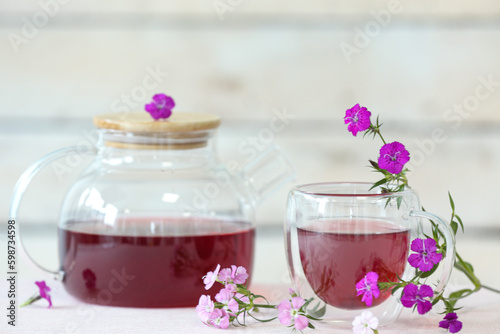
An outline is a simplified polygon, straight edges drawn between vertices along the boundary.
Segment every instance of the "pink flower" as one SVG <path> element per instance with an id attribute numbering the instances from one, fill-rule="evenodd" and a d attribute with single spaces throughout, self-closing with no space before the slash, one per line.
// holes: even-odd
<path id="1" fill-rule="evenodd" d="M 226 284 L 225 287 L 225 289 L 234 294 L 235 293 L 237 292 L 237 288 L 235 284 Z"/>
<path id="2" fill-rule="evenodd" d="M 161 119 L 165 119 L 171 116 L 172 110 L 175 106 L 175 102 L 171 97 L 162 93 L 154 95 L 152 99 L 154 99 L 150 103 L 145 105 L 145 110 L 156 120 Z"/>
<path id="3" fill-rule="evenodd" d="M 299 297 L 292 297 L 292 300 L 284 300 L 277 306 L 279 313 L 278 318 L 280 322 L 284 325 L 289 326 L 293 324 L 295 329 L 302 330 L 308 327 L 309 321 L 301 309 L 304 304 L 305 304 L 305 300 Z"/>
<path id="4" fill-rule="evenodd" d="M 373 298 L 378 298 L 380 295 L 380 291 L 378 287 L 378 274 L 374 272 L 370 272 L 365 275 L 366 276 L 356 284 L 357 296 L 363 295 L 362 300 L 369 308 L 372 304 Z"/>
<path id="5" fill-rule="evenodd" d="M 214 310 L 214 304 L 209 295 L 203 295 L 201 296 L 200 297 L 199 302 L 196 308 L 197 315 L 198 315 L 201 320 L 205 323 L 209 320 L 210 316 Z"/>
<path id="6" fill-rule="evenodd" d="M 242 302 L 247 304 L 251 302 L 250 301 L 248 297 L 240 293 L 238 293 L 229 301 L 228 306 L 227 304 L 229 310 L 235 314 L 238 312 L 240 307 L 238 301 L 235 299 L 237 299 Z"/>
<path id="7" fill-rule="evenodd" d="M 450 333 L 455 333 L 459 332 L 462 328 L 462 322 L 458 320 L 456 313 L 447 313 L 443 321 L 440 321 L 439 326 L 439 327 L 443 328 L 448 329 Z"/>
<path id="8" fill-rule="evenodd" d="M 411 246 L 411 250 L 418 253 L 414 254 L 411 254 L 408 259 L 410 265 L 421 270 L 421 271 L 426 272 L 432 269 L 434 265 L 440 262 L 442 258 L 442 254 L 437 252 L 436 242 L 433 238 L 428 238 L 424 240 L 418 238 L 413 240 Z"/>
<path id="9" fill-rule="evenodd" d="M 404 287 L 403 291 L 403 295 L 401 298 L 401 302 L 403 306 L 409 308 L 417 304 L 418 313 L 422 315 L 426 313 L 431 310 L 432 306 L 431 302 L 424 298 L 429 298 L 433 297 L 433 291 L 431 287 L 427 285 L 421 285 L 420 288 L 416 285 L 411 283 Z"/>
<path id="10" fill-rule="evenodd" d="M 223 309 L 216 309 L 210 314 L 209 323 L 210 324 L 217 328 L 223 329 L 227 329 L 229 326 L 229 316 L 227 312 Z"/>
<path id="11" fill-rule="evenodd" d="M 208 290 L 211 288 L 216 281 L 219 273 L 220 268 L 220 264 L 218 264 L 214 272 L 208 272 L 203 278 L 203 282 L 205 285 L 205 289 Z"/>
<path id="12" fill-rule="evenodd" d="M 371 112 L 366 109 L 368 108 L 362 107 L 358 104 L 357 104 L 350 109 L 346 110 L 346 114 L 344 118 L 345 124 L 348 124 L 348 129 L 355 137 L 359 131 L 365 131 L 370 127 L 371 123 L 370 118 Z"/>
<path id="13" fill-rule="evenodd" d="M 357 315 L 352 323 L 353 327 L 353 332 L 356 334 L 373 334 L 378 327 L 379 321 L 370 311 L 364 310 L 359 317 Z"/>
<path id="14" fill-rule="evenodd" d="M 34 283 L 38 286 L 39 290 L 39 293 L 40 297 L 47 300 L 49 304 L 48 308 L 52 307 L 51 297 L 48 293 L 52 290 L 46 285 L 45 281 L 37 281 Z"/>
<path id="15" fill-rule="evenodd" d="M 237 284 L 244 284 L 248 278 L 249 276 L 247 272 L 246 268 L 245 268 L 241 266 L 237 267 L 234 265 L 231 266 L 232 270 L 231 277 L 232 278 L 234 283 Z"/>
<path id="16" fill-rule="evenodd" d="M 378 164 L 380 168 L 386 170 L 392 174 L 399 174 L 402 170 L 405 164 L 410 160 L 409 153 L 405 148 L 404 145 L 398 142 L 393 142 L 388 144 L 383 145 L 380 151 L 380 155 L 378 159 Z"/>
<path id="17" fill-rule="evenodd" d="M 227 283 L 232 279 L 231 275 L 232 271 L 231 268 L 225 268 L 221 270 L 218 276 L 219 280 L 223 282 L 223 283 Z"/>
<path id="18" fill-rule="evenodd" d="M 223 288 L 225 289 L 221 289 L 217 295 L 215 296 L 215 300 L 219 302 L 220 303 L 227 305 L 234 295 L 235 294 L 229 291 L 230 290 Z"/>
<path id="19" fill-rule="evenodd" d="M 237 301 L 233 298 L 228 302 L 227 306 L 228 310 L 232 313 L 229 313 L 234 316 L 236 315 L 236 314 L 239 310 L 239 305 Z"/>

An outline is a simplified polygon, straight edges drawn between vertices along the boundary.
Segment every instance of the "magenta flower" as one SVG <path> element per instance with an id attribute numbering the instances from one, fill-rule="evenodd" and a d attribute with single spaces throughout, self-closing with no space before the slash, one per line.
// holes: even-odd
<path id="1" fill-rule="evenodd" d="M 175 106 L 175 102 L 171 97 L 161 93 L 162 94 L 157 94 L 153 96 L 152 101 L 148 104 L 145 105 L 145 110 L 156 120 L 161 119 L 165 119 L 171 116 L 172 110 Z"/>
<path id="2" fill-rule="evenodd" d="M 462 328 L 462 322 L 458 320 L 456 313 L 447 313 L 443 321 L 440 321 L 439 326 L 439 327 L 443 328 L 448 329 L 450 333 L 455 333 L 459 332 Z"/>
<path id="3" fill-rule="evenodd" d="M 220 268 L 220 264 L 218 264 L 214 272 L 208 272 L 203 278 L 203 282 L 205 285 L 205 289 L 208 290 L 211 288 L 216 281 L 219 273 Z"/>
<path id="4" fill-rule="evenodd" d="M 52 307 L 51 297 L 48 293 L 52 290 L 46 285 L 45 281 L 37 281 L 34 283 L 38 286 L 39 290 L 39 293 L 40 297 L 47 300 L 49 304 L 48 308 Z"/>
<path id="5" fill-rule="evenodd" d="M 232 278 L 234 283 L 237 284 L 244 284 L 248 278 L 249 276 L 247 272 L 246 268 L 245 268 L 241 266 L 237 267 L 234 265 L 231 266 L 232 270 L 231 277 Z"/>
<path id="6" fill-rule="evenodd" d="M 417 268 L 422 271 L 426 272 L 432 269 L 434 265 L 440 262 L 442 258 L 442 254 L 437 252 L 436 242 L 433 238 L 428 238 L 424 240 L 418 238 L 413 240 L 411 246 L 412 251 L 416 252 L 416 254 L 411 254 L 408 259 L 411 266 Z"/>
<path id="7" fill-rule="evenodd" d="M 404 145 L 398 142 L 393 142 L 388 144 L 383 145 L 380 151 L 380 155 L 378 159 L 378 166 L 382 169 L 386 170 L 392 174 L 399 174 L 402 170 L 404 166 L 410 159 L 409 152 L 405 149 Z"/>
<path id="8" fill-rule="evenodd" d="M 290 326 L 293 324 L 294 328 L 298 330 L 303 330 L 308 326 L 309 322 L 303 311 L 301 311 L 302 306 L 305 304 L 305 300 L 299 297 L 292 297 L 291 301 L 287 299 L 282 301 L 277 307 L 279 312 L 278 319 L 283 325 Z"/>
<path id="9" fill-rule="evenodd" d="M 401 302 L 403 306 L 408 308 L 413 306 L 417 304 L 418 313 L 422 315 L 426 313 L 431 310 L 432 306 L 432 302 L 424 298 L 429 298 L 433 297 L 433 291 L 431 287 L 427 285 L 421 285 L 420 288 L 416 285 L 411 283 L 404 287 L 403 291 L 403 295 L 401 298 Z"/>
<path id="10" fill-rule="evenodd" d="M 214 310 L 214 303 L 209 295 L 204 295 L 200 296 L 199 302 L 196 308 L 197 315 L 198 315 L 201 320 L 205 323 L 207 323 L 210 317 L 210 316 Z"/>
<path id="11" fill-rule="evenodd" d="M 209 321 L 209 325 L 210 324 L 217 328 L 223 329 L 227 329 L 229 326 L 229 314 L 223 309 L 216 308 L 210 315 Z"/>
<path id="12" fill-rule="evenodd" d="M 380 295 L 380 291 L 378 287 L 378 274 L 374 272 L 370 272 L 365 275 L 366 276 L 356 284 L 357 296 L 363 295 L 362 300 L 369 308 L 372 304 L 373 298 L 378 298 Z"/>
<path id="13" fill-rule="evenodd" d="M 344 118 L 345 124 L 348 124 L 348 129 L 355 137 L 358 132 L 367 130 L 371 124 L 370 118 L 371 112 L 364 107 L 359 107 L 361 105 L 357 104 L 350 109 L 346 110 L 346 114 Z"/>

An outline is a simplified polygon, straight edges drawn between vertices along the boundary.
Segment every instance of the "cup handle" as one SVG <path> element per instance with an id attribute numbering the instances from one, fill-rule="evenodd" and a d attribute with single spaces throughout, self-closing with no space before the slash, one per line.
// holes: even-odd
<path id="1" fill-rule="evenodd" d="M 83 153 L 95 153 L 86 146 L 72 146 L 57 150 L 51 153 L 46 155 L 31 165 L 20 177 L 14 187 L 12 200 L 9 215 L 9 219 L 18 222 L 17 217 L 20 204 L 24 194 L 27 188 L 31 182 L 34 176 L 40 172 L 44 168 L 56 160 L 67 156 L 74 153 L 80 154 Z M 62 280 L 64 276 L 64 271 L 54 271 L 47 269 L 35 261 L 26 250 L 23 244 L 19 227 L 18 225 L 17 237 L 20 253 L 27 258 L 37 267 L 43 271 L 52 275 L 57 280 Z"/>
<path id="2" fill-rule="evenodd" d="M 447 284 L 451 275 L 451 273 L 455 263 L 455 238 L 453 233 L 449 225 L 440 217 L 430 213 L 423 211 L 411 211 L 409 215 L 412 217 L 416 217 L 425 218 L 432 221 L 437 224 L 438 227 L 444 236 L 446 243 L 446 255 L 444 259 L 444 268 L 440 279 L 435 289 L 434 290 L 435 294 L 440 294 Z"/>

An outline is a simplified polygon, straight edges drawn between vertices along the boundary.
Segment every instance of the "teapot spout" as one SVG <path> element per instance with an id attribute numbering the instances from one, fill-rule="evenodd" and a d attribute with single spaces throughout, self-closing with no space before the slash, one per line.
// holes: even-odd
<path id="1" fill-rule="evenodd" d="M 271 145 L 263 151 L 253 160 L 249 163 L 240 171 L 239 176 L 244 184 L 253 206 L 255 206 L 267 198 L 277 189 L 295 178 L 296 174 L 293 164 L 283 150 L 276 145 Z"/>

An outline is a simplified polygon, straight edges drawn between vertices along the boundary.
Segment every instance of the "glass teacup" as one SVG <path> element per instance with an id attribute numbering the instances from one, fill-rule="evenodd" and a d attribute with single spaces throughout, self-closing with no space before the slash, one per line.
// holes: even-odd
<path id="1" fill-rule="evenodd" d="M 304 299 L 314 297 L 316 301 L 324 302 L 328 307 L 323 320 L 334 322 L 350 322 L 365 309 L 369 309 L 379 320 L 381 324 L 393 322 L 402 310 L 402 306 L 399 301 L 400 291 L 391 296 L 390 291 L 382 291 L 379 297 L 374 300 L 369 308 L 357 294 L 356 283 L 363 279 L 368 272 L 376 272 L 379 276 L 379 282 L 396 282 L 400 278 L 404 280 L 411 279 L 415 273 L 415 269 L 408 264 L 411 241 L 416 238 L 425 238 L 420 218 L 429 219 L 438 225 L 447 243 L 447 254 L 440 272 L 441 276 L 434 289 L 435 293 L 439 294 L 447 284 L 454 263 L 454 238 L 451 229 L 441 218 L 427 212 L 421 211 L 418 196 L 411 190 L 393 193 L 387 193 L 378 188 L 370 189 L 372 185 L 368 183 L 318 183 L 298 186 L 291 190 L 288 198 L 285 225 L 285 244 L 291 278 L 295 288 Z"/>

